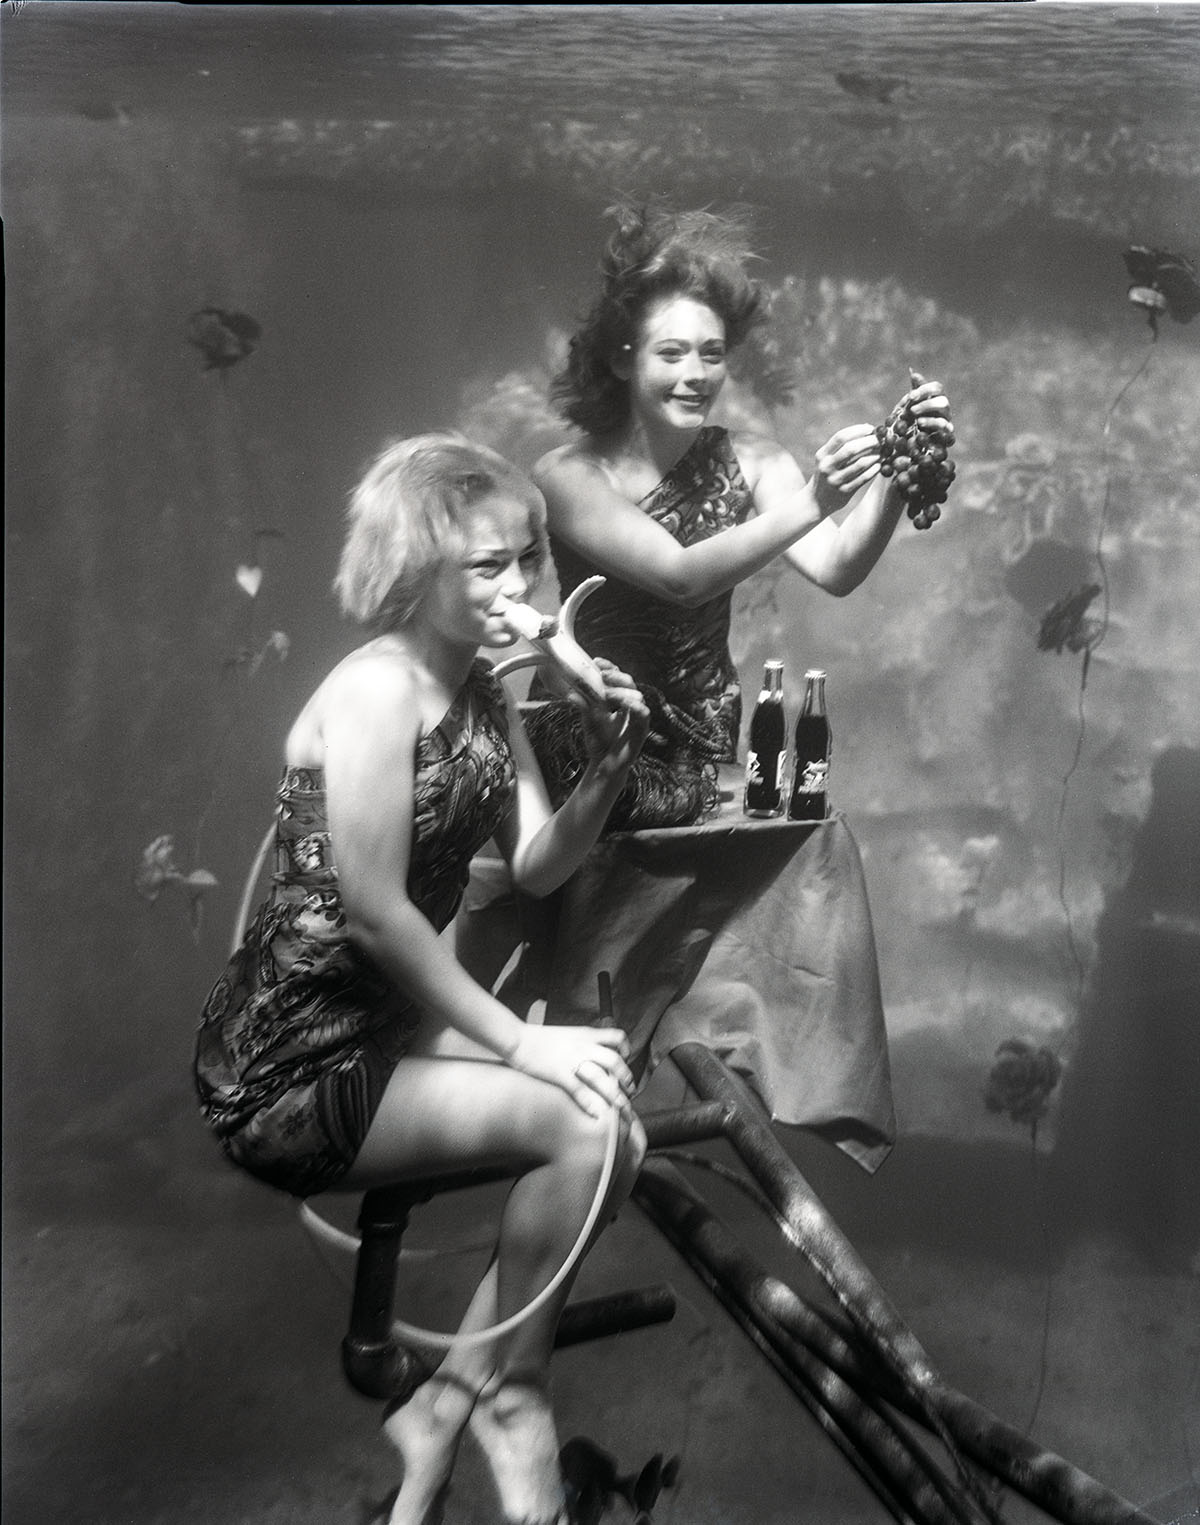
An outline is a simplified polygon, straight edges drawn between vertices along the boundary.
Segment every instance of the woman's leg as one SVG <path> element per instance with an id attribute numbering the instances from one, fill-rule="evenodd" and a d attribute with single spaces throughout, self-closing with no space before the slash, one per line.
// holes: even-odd
<path id="1" fill-rule="evenodd" d="M 503 1341 L 496 1353 L 496 1370 L 470 1417 L 471 1432 L 485 1453 L 497 1485 L 505 1520 L 529 1525 L 565 1519 L 562 1483 L 558 1462 L 559 1442 L 551 1403 L 550 1364 L 558 1320 L 578 1270 L 578 1264 L 547 1304 L 546 1317 L 532 1317 Z M 623 1136 L 606 1202 L 587 1243 L 590 1248 L 631 1189 L 644 1153 L 644 1134 L 635 1120 L 631 1131 Z M 505 1236 L 530 1237 L 537 1231 L 526 1216 L 538 1217 L 544 1208 L 527 1176 L 514 1187 L 504 1216 L 498 1265 L 501 1290 L 509 1260 L 504 1247 Z M 538 1273 L 543 1286 L 561 1264 L 561 1257 Z M 520 1306 L 520 1296 L 506 1298 L 502 1289 L 497 1307 Z M 577 1236 L 591 1198 L 572 1226 Z"/>
<path id="2" fill-rule="evenodd" d="M 412 1054 L 398 1064 L 346 1186 L 355 1189 L 476 1164 L 504 1164 L 521 1173 L 503 1210 L 496 1259 L 475 1295 L 461 1330 L 465 1333 L 505 1319 L 528 1303 L 554 1276 L 575 1243 L 594 1197 L 607 1143 L 608 1122 L 588 1117 L 564 1092 L 493 1062 Z M 562 1506 L 556 1440 L 546 1387 L 555 1330 L 573 1275 L 539 1310 L 494 1344 L 451 1350 L 435 1377 L 388 1421 L 388 1432 L 405 1457 L 405 1479 L 392 1516 L 393 1525 L 419 1525 L 449 1475 L 459 1439 L 479 1393 L 487 1390 L 474 1428 L 492 1463 L 506 1514 L 514 1520 L 555 1522 Z M 597 1232 L 629 1192 L 641 1161 L 641 1126 L 624 1119 L 615 1170 Z"/>

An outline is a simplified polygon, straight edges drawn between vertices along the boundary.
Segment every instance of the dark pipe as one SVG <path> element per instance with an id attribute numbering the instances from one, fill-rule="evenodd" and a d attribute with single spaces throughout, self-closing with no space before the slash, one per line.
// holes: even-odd
<path id="1" fill-rule="evenodd" d="M 686 1185 L 673 1167 L 655 1162 L 643 1171 L 634 1191 L 635 1200 L 739 1323 L 774 1364 L 848 1459 L 897 1520 L 914 1520 L 926 1525 L 974 1525 L 980 1516 L 967 1493 L 941 1474 L 929 1456 L 866 1394 L 859 1394 L 814 1353 L 787 1336 L 763 1311 L 761 1289 L 772 1280 L 746 1253 L 725 1226 Z"/>
<path id="2" fill-rule="evenodd" d="M 590 1340 L 671 1321 L 676 1311 L 676 1300 L 672 1289 L 665 1283 L 645 1287 L 590 1299 L 581 1299 L 567 1306 L 560 1317 L 555 1336 L 555 1348 L 563 1348 Z"/>
<path id="3" fill-rule="evenodd" d="M 697 1142 L 724 1136 L 731 1119 L 731 1109 L 725 1102 L 706 1102 L 700 1104 L 645 1114 L 641 1119 L 646 1133 L 648 1148 L 654 1150 L 669 1148 L 685 1143 Z"/>
<path id="4" fill-rule="evenodd" d="M 858 1314 L 815 1257 L 813 1263 L 850 1313 L 850 1322 L 841 1324 L 809 1307 L 787 1285 L 765 1275 L 760 1281 L 756 1312 L 793 1341 L 799 1340 L 854 1386 L 874 1390 L 944 1440 L 949 1433 L 956 1448 L 1065 1525 L 1156 1525 L 1152 1518 L 1053 1452 L 1042 1449 L 979 1405 L 949 1387 L 926 1365 L 919 1394 L 896 1368 L 895 1354 L 881 1345 L 871 1325 Z M 672 1056 L 699 1095 L 720 1097 L 731 1113 L 730 1140 L 779 1213 L 790 1218 L 797 1207 L 808 1216 L 791 1220 L 824 1236 L 839 1262 L 850 1266 L 850 1289 L 866 1292 L 873 1304 L 883 1300 L 868 1272 L 841 1239 L 840 1233 L 766 1125 L 757 1121 L 759 1110 L 750 1098 L 739 1101 L 739 1083 L 711 1052 L 694 1043 L 675 1050 Z M 766 1148 L 761 1134 L 766 1133 L 774 1149 Z M 635 1198 L 643 1205 L 643 1191 L 635 1190 Z M 808 1233 L 801 1248 L 809 1255 Z"/>
<path id="5" fill-rule="evenodd" d="M 887 1362 L 919 1403 L 929 1425 L 954 1458 L 961 1477 L 986 1515 L 993 1516 L 992 1502 L 983 1495 L 929 1394 L 936 1380 L 930 1359 L 773 1133 L 762 1109 L 745 1087 L 712 1052 L 699 1043 L 689 1042 L 672 1049 L 671 1059 L 703 1100 L 727 1103 L 731 1113 L 725 1135 L 769 1199 L 788 1224 L 794 1247 L 801 1250 L 882 1360 Z"/>
<path id="6" fill-rule="evenodd" d="M 1153 1518 L 1055 1453 L 1045 1449 L 965 1395 L 939 1384 L 935 1402 L 966 1453 L 1027 1499 L 1065 1525 L 1157 1525 Z M 874 1385 L 888 1402 L 920 1422 L 924 1419 L 901 1386 L 861 1347 L 855 1349 L 853 1328 L 830 1313 L 809 1308 L 781 1284 L 772 1310 L 782 1329 L 820 1351 L 825 1359 L 855 1386 Z"/>

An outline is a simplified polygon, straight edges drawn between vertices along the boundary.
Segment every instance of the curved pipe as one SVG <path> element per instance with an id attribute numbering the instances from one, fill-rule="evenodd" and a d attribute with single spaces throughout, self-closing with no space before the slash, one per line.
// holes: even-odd
<path id="1" fill-rule="evenodd" d="M 244 885 L 235 920 L 230 950 L 230 958 L 237 953 L 247 932 L 250 912 L 256 886 L 274 839 L 276 827 L 273 820 L 260 844 Z"/>

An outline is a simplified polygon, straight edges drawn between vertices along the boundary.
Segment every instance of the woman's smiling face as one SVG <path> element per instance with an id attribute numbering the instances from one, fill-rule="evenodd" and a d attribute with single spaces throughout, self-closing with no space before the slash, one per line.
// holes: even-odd
<path id="1" fill-rule="evenodd" d="M 695 432 L 705 423 L 727 376 L 725 325 L 713 308 L 687 296 L 667 296 L 650 305 L 643 316 L 633 354 L 615 371 L 629 382 L 632 417 L 651 432 L 663 431 Z"/>

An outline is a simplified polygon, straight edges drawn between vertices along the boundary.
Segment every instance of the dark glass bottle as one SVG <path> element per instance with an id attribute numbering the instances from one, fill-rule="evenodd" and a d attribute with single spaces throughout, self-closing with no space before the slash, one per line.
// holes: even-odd
<path id="1" fill-rule="evenodd" d="M 783 813 L 784 775 L 787 751 L 787 736 L 783 699 L 783 662 L 769 659 L 764 666 L 763 683 L 750 723 L 744 794 L 744 813 L 754 817 L 773 817 Z"/>
<path id="2" fill-rule="evenodd" d="M 789 819 L 803 821 L 824 820 L 828 813 L 827 788 L 832 739 L 825 698 L 825 672 L 818 670 L 806 671 L 804 696 L 795 729 L 793 771 L 788 811 Z"/>

